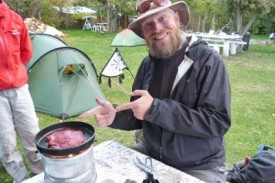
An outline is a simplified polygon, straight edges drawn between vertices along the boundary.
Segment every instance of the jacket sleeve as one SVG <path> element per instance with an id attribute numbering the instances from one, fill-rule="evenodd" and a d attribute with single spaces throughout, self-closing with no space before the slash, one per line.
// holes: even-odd
<path id="1" fill-rule="evenodd" d="M 22 63 L 25 65 L 29 62 L 33 54 L 33 50 L 32 45 L 30 38 L 28 34 L 28 31 L 25 24 L 24 23 L 22 19 L 21 30 L 21 40 L 20 55 Z"/>
<path id="2" fill-rule="evenodd" d="M 135 118 L 133 114 L 132 110 L 126 110 L 124 111 L 118 112 L 114 121 L 109 127 L 117 129 L 126 130 L 132 130 L 141 129 L 142 127 L 142 121 Z"/>
<path id="3" fill-rule="evenodd" d="M 200 70 L 193 81 L 189 81 L 195 83 L 197 89 L 195 95 L 197 96 L 195 104 L 191 105 L 178 100 L 166 99 L 161 100 L 155 98 L 145 118 L 147 122 L 155 124 L 175 133 L 206 138 L 216 136 L 223 136 L 229 128 L 231 123 L 230 114 L 230 88 L 229 79 L 224 64 L 217 55 L 213 54 L 207 57 L 207 63 L 202 65 L 199 70 Z M 177 88 L 177 90 L 181 90 L 181 88 Z"/>

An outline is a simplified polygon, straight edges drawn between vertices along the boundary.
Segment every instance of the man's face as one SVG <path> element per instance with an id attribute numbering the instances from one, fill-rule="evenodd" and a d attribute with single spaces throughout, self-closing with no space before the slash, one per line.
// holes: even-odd
<path id="1" fill-rule="evenodd" d="M 180 23 L 178 14 L 171 9 L 169 8 L 168 8 L 164 10 L 146 18 L 141 22 L 142 31 L 145 39 L 149 48 L 149 51 L 151 55 L 156 57 L 159 58 L 166 58 L 170 56 L 176 51 L 179 49 L 182 44 L 183 39 L 182 38 L 182 31 L 180 28 Z"/>

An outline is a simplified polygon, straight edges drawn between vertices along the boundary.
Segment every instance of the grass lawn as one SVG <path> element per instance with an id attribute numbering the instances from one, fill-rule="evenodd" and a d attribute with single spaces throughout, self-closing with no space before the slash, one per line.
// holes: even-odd
<path id="1" fill-rule="evenodd" d="M 226 57 L 224 59 L 231 81 L 232 99 L 232 125 L 226 136 L 227 162 L 227 166 L 231 167 L 234 162 L 241 160 L 246 156 L 251 156 L 255 154 L 259 145 L 263 144 L 275 146 L 274 135 L 275 137 L 275 56 L 275 44 L 267 45 L 250 45 L 248 51 L 243 51 L 234 56 Z M 113 53 L 114 47 L 110 46 L 115 35 L 108 33 L 103 35 L 89 31 L 74 30 L 64 31 L 69 36 L 63 39 L 70 46 L 75 47 L 85 52 L 93 61 L 99 74 Z M 109 101 L 116 104 L 121 104 L 129 101 L 128 93 L 130 93 L 133 79 L 129 71 L 124 70 L 125 77 L 124 81 L 121 85 L 116 77 L 112 79 L 112 88 L 108 87 L 107 79 L 103 77 L 101 85 L 103 92 Z M 132 133 L 108 128 L 98 128 L 94 123 L 93 118 L 83 120 L 93 125 L 96 129 L 96 140 L 95 145 L 106 140 L 115 140 L 128 146 L 133 145 Z M 141 61 L 147 54 L 146 47 L 118 47 L 121 54 L 134 76 Z M 37 113 L 39 118 L 41 128 L 60 122 L 60 119 L 45 114 Z M 11 177 L 4 170 L 0 170 L 0 183 L 8 183 L 12 182 Z M 268 36 L 252 36 L 252 39 L 268 39 Z M 74 117 L 66 120 L 74 120 L 78 118 Z M 22 153 L 22 149 L 19 142 L 19 147 Z"/>

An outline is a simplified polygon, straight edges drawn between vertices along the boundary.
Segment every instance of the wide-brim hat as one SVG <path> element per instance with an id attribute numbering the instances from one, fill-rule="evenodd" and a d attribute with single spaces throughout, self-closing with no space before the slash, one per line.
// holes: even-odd
<path id="1" fill-rule="evenodd" d="M 134 21 L 129 24 L 128 28 L 132 30 L 134 32 L 139 36 L 143 38 L 144 38 L 143 34 L 142 33 L 140 22 L 145 18 L 163 10 L 167 8 L 170 8 L 179 13 L 180 21 L 186 27 L 189 22 L 189 9 L 187 4 L 183 1 L 179 1 L 174 3 L 158 7 L 155 6 L 147 11 L 139 15 Z M 138 8 L 138 2 L 139 4 L 140 0 L 138 0 L 137 5 Z"/>

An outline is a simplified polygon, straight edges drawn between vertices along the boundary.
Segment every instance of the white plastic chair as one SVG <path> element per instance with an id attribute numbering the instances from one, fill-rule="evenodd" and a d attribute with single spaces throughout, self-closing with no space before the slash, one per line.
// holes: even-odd
<path id="1" fill-rule="evenodd" d="M 94 21 L 90 21 L 92 22 L 91 31 L 96 32 L 100 32 L 100 26 L 95 24 L 95 22 Z"/>

